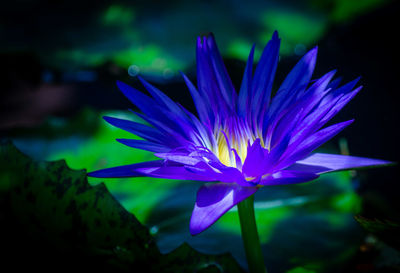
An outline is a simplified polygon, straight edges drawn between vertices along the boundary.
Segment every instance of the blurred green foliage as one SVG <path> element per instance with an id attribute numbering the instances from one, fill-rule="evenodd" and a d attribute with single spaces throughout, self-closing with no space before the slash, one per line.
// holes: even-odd
<path id="1" fill-rule="evenodd" d="M 80 69 L 99 66 L 112 61 L 126 70 L 131 66 L 135 66 L 135 73 L 149 74 L 167 79 L 193 66 L 195 62 L 195 51 L 196 37 L 210 32 L 214 32 L 222 54 L 225 58 L 233 58 L 246 61 L 251 45 L 256 42 L 259 52 L 270 38 L 273 31 L 277 29 L 282 38 L 281 56 L 303 55 L 306 50 L 316 45 L 324 36 L 327 30 L 337 25 L 345 25 L 359 16 L 367 13 L 391 1 L 388 0 L 355 0 L 301 1 L 294 4 L 289 1 L 258 1 L 249 2 L 232 2 L 228 8 L 224 1 L 205 2 L 201 1 L 157 3 L 155 8 L 148 2 L 137 2 L 121 1 L 113 3 L 101 3 L 84 16 L 74 18 L 77 24 L 72 26 L 65 21 L 57 21 L 64 15 L 59 10 L 39 10 L 37 16 L 43 19 L 40 32 L 36 33 L 34 44 L 21 40 L 16 36 L 12 39 L 8 39 L 0 46 L 0 50 L 8 50 L 13 47 L 37 53 L 46 66 L 49 65 L 63 70 Z M 14 28 L 3 28 L 3 36 L 7 36 L 7 31 L 15 33 Z M 52 22 L 46 22 L 46 17 L 57 22 L 57 29 L 53 29 Z M 261 54 L 257 51 L 256 58 Z"/>
<path id="2" fill-rule="evenodd" d="M 313 1 L 317 5 L 323 5 L 326 7 L 331 7 L 331 11 L 330 16 L 331 20 L 337 23 L 343 23 L 349 21 L 358 16 L 377 8 L 382 5 L 386 3 L 390 2 L 390 0 L 334 0 L 329 0 L 327 1 Z"/>
<path id="3" fill-rule="evenodd" d="M 102 18 L 102 23 L 105 25 L 122 25 L 120 26 L 126 25 L 132 23 L 135 17 L 135 15 L 133 9 L 131 8 L 116 4 L 111 4 L 105 11 Z"/>
<path id="4" fill-rule="evenodd" d="M 280 51 L 280 55 L 301 55 L 305 54 L 305 49 L 318 43 L 319 39 L 321 39 L 327 27 L 327 20 L 324 16 L 316 14 L 308 14 L 297 10 L 281 9 L 269 10 L 264 13 L 261 18 L 261 21 L 264 26 L 264 30 L 260 35 L 260 41 L 268 41 L 272 34 L 271 30 L 278 30 L 282 41 Z"/>

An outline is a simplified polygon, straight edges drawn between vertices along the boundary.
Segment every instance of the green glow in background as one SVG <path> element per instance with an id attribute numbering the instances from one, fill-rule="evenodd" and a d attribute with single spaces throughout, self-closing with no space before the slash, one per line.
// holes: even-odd
<path id="1" fill-rule="evenodd" d="M 304 1 L 292 6 L 276 1 L 256 1 L 246 4 L 233 1 L 227 11 L 224 2 L 206 3 L 199 1 L 183 2 L 178 5 L 169 5 L 157 3 L 163 11 L 150 13 L 146 5 L 120 1 L 107 5 L 99 5 L 93 12 L 95 16 L 87 18 L 88 24 L 78 29 L 71 29 L 67 26 L 60 25 L 60 33 L 56 33 L 52 42 L 49 36 L 35 37 L 40 43 L 32 45 L 26 42 L 16 45 L 21 49 L 28 48 L 34 51 L 51 66 L 62 68 L 94 67 L 111 61 L 126 69 L 132 65 L 138 67 L 141 73 L 156 74 L 162 75 L 164 73 L 175 75 L 180 70 L 184 70 L 194 64 L 194 42 L 196 36 L 212 31 L 215 33 L 222 53 L 225 57 L 233 58 L 245 61 L 253 42 L 257 43 L 259 52 L 274 30 L 279 30 L 282 41 L 281 56 L 301 55 L 306 50 L 318 43 L 328 28 L 348 23 L 365 13 L 384 4 L 386 0 L 330 0 L 328 1 Z M 8 40 L 0 48 L 6 49 L 15 46 Z M 261 53 L 256 52 L 256 60 Z"/>

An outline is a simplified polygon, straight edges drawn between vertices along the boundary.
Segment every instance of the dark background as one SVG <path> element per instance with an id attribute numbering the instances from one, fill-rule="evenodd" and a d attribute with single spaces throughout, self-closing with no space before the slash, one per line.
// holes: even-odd
<path id="1" fill-rule="evenodd" d="M 13 139 L 28 136 L 48 138 L 57 138 L 57 129 L 44 128 L 47 119 L 54 116 L 69 120 L 86 108 L 96 111 L 120 109 L 124 110 L 132 106 L 116 89 L 115 80 L 122 80 L 140 88 L 137 80 L 132 76 L 138 74 L 153 82 L 174 99 L 193 110 L 193 104 L 178 71 L 183 70 L 193 81 L 195 77 L 195 36 L 214 32 L 229 72 L 236 86 L 239 86 L 245 63 L 244 52 L 248 52 L 251 43 L 256 42 L 259 52 L 274 29 L 279 31 L 283 42 L 288 41 L 281 55 L 275 82 L 277 87 L 303 53 L 317 44 L 319 49 L 315 78 L 332 69 L 336 69 L 346 82 L 360 76 L 363 89 L 352 102 L 340 112 L 334 121 L 342 121 L 355 117 L 355 122 L 331 142 L 336 143 L 342 138 L 346 139 L 351 155 L 384 159 L 399 162 L 400 146 L 400 126 L 399 87 L 398 81 L 400 56 L 398 43 L 400 6 L 398 1 L 311 1 L 256 1 L 245 4 L 239 1 L 194 1 L 190 4 L 184 1 L 112 1 L 37 1 L 18 1 L 3 3 L 0 12 L 0 52 L 2 85 L 0 95 L 0 137 Z M 363 216 L 399 221 L 399 165 L 390 167 L 374 169 L 362 173 L 356 190 L 363 198 Z M 61 134 L 89 134 L 96 128 L 94 123 L 93 128 L 76 126 Z M 309 38 L 302 28 L 296 33 L 296 25 L 304 21 L 310 26 Z M 271 10 L 278 18 L 281 11 L 284 22 L 267 20 Z M 244 49 L 237 49 L 232 45 L 233 41 L 245 41 Z M 140 51 L 139 53 L 123 54 L 127 49 Z M 307 19 L 298 21 L 299 15 Z"/>

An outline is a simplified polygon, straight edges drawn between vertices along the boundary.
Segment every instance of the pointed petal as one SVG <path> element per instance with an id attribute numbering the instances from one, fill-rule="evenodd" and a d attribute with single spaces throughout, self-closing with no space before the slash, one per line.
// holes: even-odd
<path id="1" fill-rule="evenodd" d="M 326 89 L 330 81 L 333 77 L 336 72 L 335 70 L 334 70 L 327 73 L 315 82 L 305 93 L 300 99 L 302 100 L 303 113 L 303 117 L 307 115 L 321 100 L 328 90 Z"/>
<path id="2" fill-rule="evenodd" d="M 302 58 L 296 65 L 288 75 L 280 87 L 280 90 L 291 90 L 295 87 L 307 85 L 311 79 L 311 77 L 315 67 L 316 60 L 318 48 L 314 47 L 305 55 Z"/>
<path id="3" fill-rule="evenodd" d="M 214 119 L 212 111 L 209 111 L 212 109 L 207 108 L 207 102 L 203 99 L 205 98 L 201 97 L 199 93 L 195 87 L 192 83 L 187 77 L 187 76 L 182 73 L 181 73 L 188 88 L 190 92 L 194 102 L 200 119 L 203 123 L 210 124 Z"/>
<path id="4" fill-rule="evenodd" d="M 283 170 L 276 172 L 262 179 L 260 182 L 261 185 L 269 185 L 267 186 L 275 185 L 294 184 L 307 182 L 315 179 L 319 177 L 320 176 L 316 174 L 311 172 L 298 171 L 294 170 Z"/>
<path id="5" fill-rule="evenodd" d="M 155 100 L 149 97 L 141 92 L 126 84 L 117 80 L 117 84 L 119 88 L 128 99 L 134 104 L 149 118 L 157 121 L 163 124 L 164 127 L 168 127 L 174 130 L 180 130 L 180 132 L 184 134 L 184 132 L 181 128 L 181 124 L 185 122 L 184 116 L 179 115 L 179 113 L 176 113 L 167 109 L 161 105 Z"/>
<path id="6" fill-rule="evenodd" d="M 183 117 L 185 116 L 185 114 L 177 104 L 171 99 L 161 91 L 143 79 L 142 77 L 138 76 L 139 79 L 149 93 L 155 98 L 157 102 L 169 109 L 171 111 Z"/>
<path id="7" fill-rule="evenodd" d="M 148 116 L 135 112 L 131 110 L 131 112 L 138 116 L 139 117 L 146 122 L 150 124 L 156 128 L 165 135 L 169 136 L 167 137 L 162 138 L 163 140 L 163 144 L 170 146 L 174 146 L 178 145 L 180 146 L 184 146 L 189 144 L 188 140 L 186 139 L 184 135 L 182 135 L 174 130 L 175 127 L 176 129 L 176 123 L 172 128 L 165 123 L 157 119 L 152 118 Z"/>
<path id="8" fill-rule="evenodd" d="M 308 171 L 313 172 L 319 174 L 336 171 L 351 169 L 363 168 L 395 164 L 392 162 L 384 160 L 367 158 L 359 157 L 344 155 L 330 154 L 316 153 L 304 159 L 298 161 L 293 165 L 287 168 L 291 170 Z"/>
<path id="9" fill-rule="evenodd" d="M 286 108 L 297 96 L 297 94 L 303 92 L 306 88 L 311 78 L 315 66 L 318 48 L 316 46 L 306 54 L 296 65 L 288 75 L 280 87 L 272 102 L 268 113 L 268 117 L 271 118 L 278 114 L 281 110 Z"/>
<path id="10" fill-rule="evenodd" d="M 272 146 L 279 142 L 283 133 L 290 133 L 292 136 L 290 143 L 297 142 L 298 143 L 314 133 L 325 124 L 321 122 L 324 118 L 337 104 L 341 97 L 332 97 L 330 101 L 322 105 L 320 103 L 322 98 L 330 91 L 326 89 L 329 82 L 334 75 L 336 71 L 331 71 L 316 81 L 314 83 L 293 105 L 281 120 L 276 128 L 268 128 L 273 130 L 271 144 Z M 267 136 L 271 135 L 270 130 Z"/>
<path id="11" fill-rule="evenodd" d="M 238 115 L 241 117 L 245 118 L 247 114 L 248 106 L 250 98 L 251 89 L 252 81 L 252 70 L 255 46 L 254 44 L 249 54 L 244 74 L 239 93 L 238 102 L 237 101 Z"/>
<path id="12" fill-rule="evenodd" d="M 346 94 L 341 97 L 340 98 L 337 102 L 330 110 L 321 120 L 318 124 L 317 127 L 321 128 L 324 125 L 333 117 L 349 102 L 355 97 L 362 88 L 362 86 L 359 86 L 359 87 L 349 93 Z"/>
<path id="13" fill-rule="evenodd" d="M 335 79 L 328 85 L 328 87 L 326 88 L 332 89 L 332 90 L 337 88 L 340 84 L 342 80 L 342 79 L 343 78 L 339 77 Z"/>
<path id="14" fill-rule="evenodd" d="M 155 143 L 150 142 L 145 140 L 127 139 L 117 139 L 115 140 L 125 145 L 130 147 L 148 151 L 155 152 L 167 152 L 171 150 L 171 149 L 163 145 Z"/>
<path id="15" fill-rule="evenodd" d="M 129 132 L 142 138 L 156 142 L 160 142 L 164 137 L 163 136 L 157 129 L 147 126 L 143 124 L 127 120 L 112 117 L 104 116 L 103 119 L 110 124 L 116 127 Z"/>
<path id="16" fill-rule="evenodd" d="M 253 186 L 253 183 L 250 183 L 245 180 L 243 174 L 236 168 L 232 167 L 228 167 L 219 162 L 211 162 L 206 163 L 204 162 L 200 162 L 194 166 L 185 166 L 189 170 L 195 172 L 211 179 L 214 181 L 219 181 L 225 183 L 235 183 L 242 186 Z"/>
<path id="17" fill-rule="evenodd" d="M 341 95 L 342 94 L 347 94 L 353 90 L 353 89 L 359 81 L 360 80 L 360 76 L 352 81 L 336 89 L 332 88 L 333 91 L 326 95 L 321 102 L 321 105 L 323 105 L 327 103 L 332 100 L 332 99 Z M 328 86 L 329 87 L 331 84 Z"/>
<path id="18" fill-rule="evenodd" d="M 100 170 L 87 173 L 87 175 L 91 177 L 104 178 L 109 178 L 132 177 L 136 177 L 143 176 L 143 174 L 141 170 L 158 168 L 163 165 L 163 161 L 161 160 L 158 160 L 154 161 L 144 162 L 140 163 L 127 165 L 102 169 Z"/>
<path id="19" fill-rule="evenodd" d="M 186 165 L 193 166 L 203 161 L 202 158 L 194 156 L 191 156 L 186 153 L 182 153 L 176 152 L 177 153 L 171 152 L 169 153 L 155 153 L 154 155 L 160 158 L 172 161 Z"/>
<path id="20" fill-rule="evenodd" d="M 210 59 L 211 57 L 207 43 L 207 38 L 202 39 L 201 37 L 198 37 L 196 52 L 197 74 L 198 90 L 201 96 L 205 100 L 207 100 L 208 104 L 214 113 L 218 114 L 223 117 L 228 116 L 229 110 L 231 106 L 225 99 L 222 95 L 217 81 L 212 63 Z"/>
<path id="21" fill-rule="evenodd" d="M 224 98 L 229 105 L 231 107 L 235 106 L 236 100 L 236 93 L 234 87 L 228 74 L 222 58 L 217 46 L 215 39 L 212 33 L 207 39 L 207 45 L 209 49 L 210 58 L 216 80 L 223 98 Z"/>
<path id="22" fill-rule="evenodd" d="M 252 177 L 256 178 L 261 176 L 262 174 L 263 176 L 263 168 L 259 165 L 262 165 L 268 156 L 268 151 L 262 147 L 260 143 L 260 139 L 256 139 L 252 145 L 248 146 L 246 159 L 245 160 L 242 171 L 246 177 Z"/>
<path id="23" fill-rule="evenodd" d="M 123 94 L 135 105 L 144 113 L 148 115 L 152 115 L 153 113 L 152 109 L 154 109 L 154 105 L 158 104 L 151 98 L 147 96 L 141 92 L 130 86 L 121 81 L 117 81 L 117 85 Z"/>
<path id="24" fill-rule="evenodd" d="M 159 160 L 155 161 L 152 161 L 121 166 L 104 169 L 88 173 L 87 175 L 92 177 L 103 178 L 111 178 L 134 177 L 142 177 L 146 176 L 150 177 L 170 179 L 184 180 L 207 181 L 216 181 L 213 177 L 209 177 L 189 170 L 184 166 L 179 164 L 175 164 L 170 162 L 166 162 L 163 160 Z"/>
<path id="25" fill-rule="evenodd" d="M 209 183 L 204 185 L 198 190 L 195 204 L 190 223 L 190 232 L 192 235 L 196 235 L 202 232 L 209 227 L 221 217 L 221 216 L 238 203 L 242 201 L 253 194 L 257 191 L 257 187 L 244 187 L 234 184 L 219 183 L 211 184 Z"/>
<path id="26" fill-rule="evenodd" d="M 303 109 L 298 107 L 298 104 L 294 104 L 292 108 L 292 111 L 288 111 L 288 113 L 284 115 L 282 119 L 280 119 L 275 128 L 270 127 L 272 131 L 268 132 L 268 137 L 266 140 L 270 141 L 269 142 L 269 147 L 273 147 L 281 142 L 283 138 L 285 138 L 287 135 L 292 133 L 294 128 L 298 125 L 303 112 Z M 298 110 L 296 111 L 293 110 Z"/>
<path id="27" fill-rule="evenodd" d="M 291 147 L 295 147 L 306 139 L 314 134 L 326 123 L 321 122 L 326 116 L 338 103 L 338 101 L 342 98 L 342 94 L 340 96 L 332 98 L 329 102 L 323 105 L 319 105 L 316 109 L 306 116 L 302 121 L 298 123 L 295 129 L 291 132 L 292 136 L 290 143 Z"/>
<path id="28" fill-rule="evenodd" d="M 206 182 L 217 181 L 214 177 L 210 176 L 204 175 L 200 172 L 195 172 L 191 170 L 185 166 L 163 166 L 161 167 L 153 170 L 147 171 L 143 171 L 142 177 L 143 176 L 148 176 L 157 178 L 172 179 L 183 180 L 206 181 Z"/>
<path id="29" fill-rule="evenodd" d="M 288 144 L 290 139 L 290 135 L 286 135 L 276 146 L 271 149 L 267 159 L 262 165 L 263 171 L 265 173 L 270 173 L 274 171 L 275 170 L 279 170 L 282 168 L 277 168 L 276 165 L 283 156 L 288 147 Z"/>
<path id="30" fill-rule="evenodd" d="M 351 124 L 355 120 L 351 120 L 339 123 L 330 126 L 319 131 L 307 138 L 299 144 L 295 143 L 290 145 L 289 146 L 285 153 L 282 157 L 280 163 L 277 164 L 276 168 L 279 169 L 285 168 L 289 166 L 298 160 L 305 157 L 320 146 L 336 135 L 346 127 Z"/>
<path id="31" fill-rule="evenodd" d="M 355 121 L 353 120 L 343 122 L 332 125 L 317 132 L 313 135 L 308 138 L 303 142 L 297 148 L 298 151 L 305 150 L 309 150 L 309 153 L 310 152 L 326 142 L 330 139 L 336 135 L 346 127 Z"/>
<path id="32" fill-rule="evenodd" d="M 253 119 L 253 123 L 257 123 L 257 120 L 259 116 L 261 109 L 269 107 L 272 86 L 278 62 L 279 56 L 280 39 L 279 39 L 277 31 L 275 31 L 271 39 L 265 47 L 262 54 L 259 62 L 254 74 L 252 85 L 251 104 L 251 108 Z"/>
<path id="33" fill-rule="evenodd" d="M 242 161 L 236 150 L 237 149 L 232 149 L 235 157 L 235 161 L 236 167 L 237 168 L 241 171 L 243 166 Z"/>

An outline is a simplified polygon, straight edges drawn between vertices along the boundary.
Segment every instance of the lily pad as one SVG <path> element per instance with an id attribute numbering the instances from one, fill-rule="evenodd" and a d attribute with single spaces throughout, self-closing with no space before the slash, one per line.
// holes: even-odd
<path id="1" fill-rule="evenodd" d="M 48 162 L 37 162 L 22 154 L 9 142 L 2 141 L 0 148 L 0 173 L 2 188 L 0 192 L 0 200 L 5 203 L 2 208 L 0 216 L 5 215 L 1 225 L 18 228 L 11 234 L 1 233 L 5 242 L 3 246 L 12 245 L 13 239 L 22 237 L 28 240 L 18 247 L 23 250 L 17 255 L 11 251 L 8 256 L 19 259 L 22 264 L 26 258 L 50 257 L 41 264 L 42 269 L 50 271 L 57 264 L 60 270 L 76 266 L 83 267 L 80 263 L 84 262 L 84 268 L 103 271 L 124 272 L 132 272 L 136 267 L 146 272 L 213 272 L 217 268 L 222 272 L 244 272 L 229 254 L 221 255 L 208 255 L 199 253 L 185 244 L 168 254 L 162 255 L 148 229 L 140 223 L 134 215 L 125 210 L 109 192 L 104 184 L 93 186 L 88 184 L 85 170 L 78 171 L 69 169 L 64 161 Z M 34 250 L 29 257 L 24 249 Z M 13 231 L 9 227 L 8 232 Z"/>

